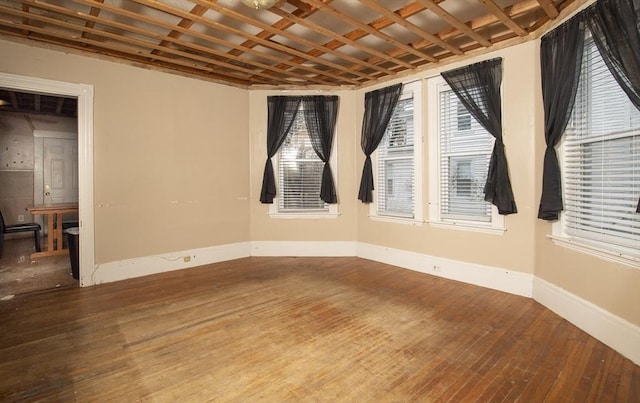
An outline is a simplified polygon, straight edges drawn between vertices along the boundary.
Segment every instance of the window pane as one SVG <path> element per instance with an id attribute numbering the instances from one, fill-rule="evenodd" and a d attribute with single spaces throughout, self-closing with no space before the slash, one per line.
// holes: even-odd
<path id="1" fill-rule="evenodd" d="M 640 193 L 640 113 L 631 103 L 610 73 L 593 42 L 590 38 L 585 43 L 581 79 L 571 120 L 565 134 L 565 232 L 570 235 L 627 247 L 636 247 L 640 241 L 640 216 L 635 211 Z"/>
<path id="2" fill-rule="evenodd" d="M 484 201 L 484 188 L 490 156 L 493 138 L 471 115 L 461 103 L 452 90 L 447 89 L 440 92 L 440 189 L 440 215 L 443 220 L 460 220 L 482 222 L 491 222 L 491 204 Z"/>
<path id="3" fill-rule="evenodd" d="M 415 178 L 414 157 L 414 100 L 412 96 L 401 99 L 396 107 L 386 132 L 377 150 L 377 163 L 378 179 L 376 184 L 377 196 L 377 213 L 381 215 L 413 218 L 415 214 L 414 182 Z"/>
<path id="4" fill-rule="evenodd" d="M 285 140 L 279 151 L 278 167 L 279 171 L 279 211 L 297 211 L 301 210 L 322 211 L 328 211 L 328 207 L 320 198 L 320 189 L 324 164 L 318 157 L 313 148 L 306 128 L 306 124 L 303 112 L 299 111 L 293 124 L 291 131 Z"/>

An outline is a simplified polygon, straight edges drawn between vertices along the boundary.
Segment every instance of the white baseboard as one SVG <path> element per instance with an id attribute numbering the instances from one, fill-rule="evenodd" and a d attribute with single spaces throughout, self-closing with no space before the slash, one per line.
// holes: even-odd
<path id="1" fill-rule="evenodd" d="M 635 364 L 640 365 L 640 327 L 633 324 L 605 310 L 600 307 L 542 279 L 535 277 L 533 285 L 533 298 L 549 309 L 608 346 L 617 351 L 634 362 Z"/>
<path id="2" fill-rule="evenodd" d="M 302 241 L 255 241 L 251 243 L 251 256 L 303 256 L 308 257 L 312 256 L 319 257 L 351 257 L 356 256 L 357 242 L 343 241 L 312 242 Z"/>
<path id="3" fill-rule="evenodd" d="M 453 260 L 412 252 L 363 243 L 358 243 L 357 256 L 368 259 L 416 271 L 501 291 L 522 296 L 531 297 L 533 275 L 509 270 Z"/>
<path id="4" fill-rule="evenodd" d="M 83 282 L 83 285 L 93 285 L 155 274 L 236 259 L 251 256 L 251 243 L 244 242 L 183 251 L 106 263 L 97 265 L 92 274 L 88 273 L 88 281 Z"/>

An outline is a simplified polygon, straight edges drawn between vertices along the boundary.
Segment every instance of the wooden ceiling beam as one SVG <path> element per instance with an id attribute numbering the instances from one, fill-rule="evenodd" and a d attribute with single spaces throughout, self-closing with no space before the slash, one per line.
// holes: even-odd
<path id="1" fill-rule="evenodd" d="M 407 18 L 420 12 L 424 11 L 424 7 L 416 3 L 411 3 L 395 12 L 403 18 Z M 393 21 L 383 16 L 369 24 L 372 27 L 377 30 L 382 29 L 388 26 L 393 25 Z M 369 33 L 363 30 L 357 28 L 344 35 L 344 37 L 350 40 L 355 40 L 360 39 L 369 35 Z M 324 44 L 324 46 L 334 49 L 340 48 L 345 45 L 342 41 L 332 40 Z M 386 60 L 388 56 L 391 57 L 397 57 L 390 54 L 394 52 L 388 52 L 382 57 L 375 57 L 368 60 L 371 63 L 380 63 Z M 311 50 L 308 54 L 318 57 L 325 53 L 315 50 Z M 298 57 L 288 60 L 292 62 L 301 63 L 306 59 Z M 290 3 L 296 3 L 301 2 L 310 8 L 312 6 L 300 0 L 289 0 Z M 360 64 L 350 66 L 351 69 L 356 70 L 361 68 L 361 64 Z M 395 52 L 398 57 L 405 53 L 404 51 Z M 434 0 L 438 3 L 445 0 Z"/>
<path id="2" fill-rule="evenodd" d="M 511 18 L 530 12 L 539 8 L 539 5 L 536 0 L 525 0 L 505 9 L 505 13 Z M 490 13 L 477 18 L 467 23 L 472 30 L 479 30 L 487 27 L 500 21 L 496 15 Z M 437 34 L 442 40 L 451 39 L 464 34 L 463 32 L 456 28 L 453 27 L 442 31 Z M 416 43 L 412 46 L 418 47 L 423 46 L 436 46 L 427 41 L 423 41 L 420 43 Z M 475 49 L 475 47 L 470 47 L 466 46 L 462 51 L 467 52 Z M 503 36 L 497 41 L 509 39 L 511 37 Z M 440 59 L 453 56 L 453 54 L 451 53 L 446 56 L 440 58 Z M 510 29 L 508 32 L 515 35 Z M 396 53 L 401 53 L 400 51 L 396 49 Z M 375 63 L 374 59 L 368 61 Z M 437 4 L 440 1 L 433 1 Z"/>
<path id="3" fill-rule="evenodd" d="M 279 43 L 272 40 L 263 40 L 256 38 L 250 34 L 240 30 L 208 19 L 204 17 L 197 17 L 198 22 L 214 29 L 233 34 L 240 37 L 252 38 L 264 46 L 278 51 L 285 54 L 301 56 L 308 61 L 312 61 L 320 65 L 343 71 L 349 74 L 357 76 L 363 79 L 368 80 L 373 77 L 359 72 L 350 72 L 346 67 L 330 61 L 319 58 L 312 58 L 306 57 L 304 52 Z M 173 15 L 179 16 L 186 15 L 181 10 L 159 3 L 146 0 L 130 0 Z M 220 5 L 203 2 L 199 0 L 190 0 L 206 6 L 214 6 L 216 10 L 221 9 Z M 358 81 L 350 79 L 354 85 Z M 260 23 L 263 27 L 265 24 Z M 323 74 L 327 74 L 325 71 Z"/>
<path id="4" fill-rule="evenodd" d="M 298 8 L 292 13 L 301 18 L 307 18 L 319 11 L 319 10 L 299 0 L 288 0 L 289 3 Z M 273 27 L 282 30 L 286 30 L 295 24 L 291 21 L 286 19 L 282 19 L 272 25 Z M 274 34 L 268 31 L 263 30 L 254 36 L 266 40 L 267 40 L 274 36 Z M 242 45 L 243 46 L 251 48 L 255 47 L 258 43 L 248 38 Z M 240 56 L 243 52 L 239 49 L 232 49 L 228 53 L 233 56 Z M 323 0 L 325 4 L 331 3 L 334 0 Z"/>
<path id="5" fill-rule="evenodd" d="M 431 0 L 418 0 L 418 2 L 422 4 L 435 14 L 437 15 L 448 23 L 462 32 L 472 39 L 473 39 L 483 46 L 487 47 L 491 46 L 491 42 L 487 39 L 482 36 L 475 31 L 465 23 L 459 20 L 451 14 Z"/>
<path id="6" fill-rule="evenodd" d="M 94 17 L 98 17 L 100 13 L 101 9 L 96 7 L 91 7 L 90 10 L 89 15 L 93 16 Z M 88 28 L 94 28 L 95 25 L 95 21 L 91 20 L 86 22 L 85 26 Z M 83 37 L 86 38 L 87 33 L 83 31 Z M 103 0 L 97 0 L 98 2 L 102 3 L 105 1 Z"/>
<path id="7" fill-rule="evenodd" d="M 72 30 L 77 30 L 90 33 L 99 37 L 108 38 L 118 42 L 122 42 L 126 45 L 133 45 L 144 48 L 150 49 L 154 49 L 159 45 L 138 39 L 124 37 L 120 35 L 76 25 L 68 22 L 39 15 L 31 14 L 31 18 L 43 22 Z M 119 45 L 112 45 L 104 42 L 82 37 L 70 36 L 59 33 L 53 33 L 41 28 L 37 28 L 34 26 L 32 30 L 39 32 L 44 35 L 48 35 L 64 39 L 70 42 L 76 42 L 95 46 L 99 49 L 110 50 L 114 50 L 126 54 L 135 55 L 139 58 L 148 60 L 148 56 L 141 56 L 142 52 L 139 48 L 130 48 Z M 166 57 L 159 55 L 154 55 L 154 58 L 170 64 L 178 65 L 212 73 L 213 69 L 205 66 L 196 64 L 192 61 Z M 224 65 L 232 71 L 242 71 L 250 75 L 254 74 L 259 75 L 267 79 L 278 81 L 284 83 L 290 83 L 282 78 L 264 73 L 260 73 L 256 74 L 256 71 L 231 64 Z M 196 61 L 207 63 L 211 62 L 210 58 L 197 55 L 172 49 L 167 49 L 167 53 Z M 216 71 L 214 73 L 241 81 L 244 78 L 235 74 Z M 0 10 L 9 14 L 21 13 L 20 11 L 0 5 Z M 2 21 L 4 25 L 13 25 L 5 21 Z"/>
<path id="8" fill-rule="evenodd" d="M 23 25 L 27 26 L 29 25 L 29 21 L 28 17 L 23 17 L 22 21 Z M 22 10 L 26 13 L 28 14 L 29 12 L 29 6 L 25 4 L 22 5 Z M 29 36 L 29 32 L 26 28 L 23 32 L 25 36 Z"/>
<path id="9" fill-rule="evenodd" d="M 190 0 L 197 4 L 200 4 L 228 17 L 273 33 L 313 49 L 316 48 L 340 58 L 344 59 L 345 55 L 332 49 L 326 48 L 311 41 L 285 31 L 277 29 L 270 25 L 251 18 L 215 3 L 211 3 L 203 0 Z M 372 76 L 357 72 L 350 71 L 343 65 L 320 58 L 312 58 L 314 62 L 337 70 L 341 70 L 358 76 L 365 79 L 372 79 Z M 270 45 L 266 46 L 272 47 L 275 41 L 264 41 Z M 132 1 L 148 3 L 148 0 L 134 0 Z M 225 26 L 227 31 L 232 27 Z"/>
<path id="10" fill-rule="evenodd" d="M 183 30 L 173 30 L 166 36 L 176 39 L 180 38 L 184 34 L 184 30 L 188 30 L 196 22 L 190 18 L 182 18 L 182 20 L 178 23 L 178 27 L 185 29 Z M 206 8 L 199 5 L 195 5 L 190 11 L 189 13 L 195 16 L 201 17 L 207 10 Z M 172 42 L 165 40 L 163 40 L 160 44 L 161 47 L 166 47 L 171 46 Z M 151 54 L 157 54 L 158 50 L 154 50 Z"/>
<path id="11" fill-rule="evenodd" d="M 379 38 L 393 46 L 402 49 L 407 53 L 415 55 L 421 60 L 427 59 L 433 57 L 410 46 L 400 42 L 388 35 L 354 18 L 344 14 L 332 7 L 327 5 L 323 7 L 318 0 L 302 0 L 305 2 L 317 7 L 319 7 L 321 12 L 328 14 L 366 32 Z"/>
<path id="12" fill-rule="evenodd" d="M 550 19 L 554 19 L 558 17 L 559 13 L 558 9 L 555 6 L 552 1 L 553 0 L 538 0 L 538 2 L 547 15 Z"/>
<path id="13" fill-rule="evenodd" d="M 166 22 L 160 21 L 150 17 L 142 17 L 130 11 L 124 10 L 108 5 L 100 6 L 111 12 L 119 15 L 131 18 L 137 18 L 149 24 L 169 29 L 174 29 L 184 33 L 204 40 L 231 48 L 237 45 L 227 41 L 208 35 L 189 30 Z M 189 48 L 211 54 L 221 58 L 220 60 L 216 59 L 218 63 L 230 63 L 227 53 L 215 50 L 214 48 L 201 46 L 174 38 L 171 38 L 134 27 L 112 21 L 105 21 L 101 22 L 125 31 L 128 30 L 135 33 L 166 40 L 189 49 Z M 259 57 L 279 63 L 283 61 L 283 59 L 264 52 L 256 51 L 252 49 L 246 49 L 247 52 L 252 53 Z M 286 74 L 287 72 L 268 65 L 262 64 L 256 61 L 245 61 L 238 58 L 234 60 L 238 63 L 254 63 L 278 73 Z M 295 65 L 316 75 L 329 77 L 327 73 L 320 70 L 309 67 Z M 332 82 L 319 78 L 299 75 L 297 78 L 314 81 L 320 84 L 327 84 Z M 81 4 L 90 3 L 96 0 L 73 0 Z M 64 8 L 59 8 L 58 11 L 64 14 Z M 92 17 L 84 15 L 85 19 Z M 353 80 L 352 84 L 359 83 Z"/>
<path id="14" fill-rule="evenodd" d="M 461 55 L 462 51 L 460 49 L 445 42 L 436 36 L 429 33 L 412 23 L 406 19 L 401 17 L 385 7 L 379 4 L 379 2 L 371 0 L 359 0 L 359 1 L 382 15 L 386 16 L 396 24 L 401 26 L 422 38 L 435 44 L 446 50 L 448 50 L 455 54 Z M 432 57 L 431 57 L 430 61 L 434 62 L 438 60 Z"/>
<path id="15" fill-rule="evenodd" d="M 6 13 L 0 9 L 0 35 L 23 38 L 91 54 L 120 59 L 131 64 L 190 76 L 241 87 L 268 86 L 285 88 L 353 86 L 360 87 L 378 80 L 472 51 L 519 36 L 523 37 L 536 33 L 550 21 L 564 15 L 577 4 L 589 0 L 517 0 L 512 6 L 501 9 L 498 0 L 476 0 L 489 11 L 485 15 L 470 21 L 461 20 L 441 6 L 443 0 L 413 0 L 394 10 L 388 8 L 385 1 L 358 0 L 381 16 L 365 21 L 359 13 L 343 12 L 336 0 L 281 0 L 272 10 L 263 10 L 259 13 L 248 12 L 238 3 L 228 3 L 215 0 L 128 0 L 123 1 L 81 0 L 50 1 L 38 0 L 5 0 L 0 5 L 13 11 Z M 421 12 L 450 25 L 436 34 L 426 29 L 430 24 L 419 24 L 411 18 Z M 402 28 L 415 35 L 411 41 L 394 39 L 386 27 L 393 27 L 395 32 Z M 47 104 L 43 98 L 40 107 L 46 109 Z M 324 39 L 319 41 L 310 39 L 321 35 Z M 293 32 L 293 26 L 305 28 Z M 371 41 L 361 39 L 372 35 Z M 253 27 L 243 29 L 248 23 Z"/>
<path id="16" fill-rule="evenodd" d="M 493 0 L 478 0 L 505 25 L 509 28 L 519 36 L 523 37 L 529 34 L 528 32 L 509 17 L 502 8 L 497 5 Z"/>
<path id="17" fill-rule="evenodd" d="M 329 30 L 298 17 L 292 15 L 282 10 L 276 8 L 272 8 L 268 10 L 282 17 L 291 20 L 299 25 L 304 26 L 312 30 L 335 40 L 342 42 L 346 45 L 349 45 L 372 55 L 376 55 L 384 57 L 387 56 L 382 52 L 367 46 L 362 45 L 355 41 L 335 33 L 333 31 Z M 393 74 L 391 70 L 351 57 L 348 60 L 355 64 L 361 64 L 366 67 L 388 74 Z M 396 58 L 387 57 L 389 61 L 407 68 L 412 68 L 411 64 L 408 63 Z"/>
<path id="18" fill-rule="evenodd" d="M 136 65 L 146 64 L 147 58 L 139 55 L 140 52 L 132 49 L 102 43 L 88 38 L 80 40 L 76 37 L 63 35 L 56 31 L 54 32 L 35 27 L 30 38 L 46 44 L 50 44 L 56 46 L 62 46 L 69 49 L 73 49 L 85 54 L 90 53 L 111 57 L 118 60 L 131 62 Z M 204 69 L 198 66 L 184 64 L 171 59 L 158 56 L 158 61 L 163 63 L 155 63 L 150 67 L 154 70 L 170 71 L 199 77 L 204 79 L 246 88 L 252 84 L 249 81 L 233 76 L 217 73 L 210 68 Z M 23 37 L 17 30 L 23 28 L 21 23 L 10 21 L 0 19 L 0 33 L 9 36 L 14 36 Z M 93 45 L 93 47 L 85 47 L 86 44 Z"/>

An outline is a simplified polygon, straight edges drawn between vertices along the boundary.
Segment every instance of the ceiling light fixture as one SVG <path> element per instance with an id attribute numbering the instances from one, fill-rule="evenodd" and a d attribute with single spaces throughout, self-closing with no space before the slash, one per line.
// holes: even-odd
<path id="1" fill-rule="evenodd" d="M 263 9 L 272 7 L 279 0 L 241 0 L 244 4 L 255 9 Z"/>

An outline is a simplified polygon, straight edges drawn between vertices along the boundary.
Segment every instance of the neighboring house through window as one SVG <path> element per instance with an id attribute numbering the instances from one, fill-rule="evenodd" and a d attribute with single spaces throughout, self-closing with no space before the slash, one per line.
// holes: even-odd
<path id="1" fill-rule="evenodd" d="M 462 228 L 474 228 L 492 230 L 503 230 L 503 217 L 499 215 L 496 208 L 484 200 L 484 191 L 489 163 L 494 142 L 493 136 L 477 122 L 464 106 L 442 77 L 438 76 L 428 80 L 429 100 L 430 175 L 429 222 L 433 224 L 452 225 Z"/>
<path id="2" fill-rule="evenodd" d="M 421 102 L 421 82 L 412 82 L 404 85 L 402 94 L 394 111 L 389 124 L 382 140 L 374 154 L 376 173 L 374 202 L 371 208 L 373 217 L 417 221 L 422 222 L 421 176 L 422 168 L 421 160 L 422 142 L 421 115 L 422 111 Z"/>

